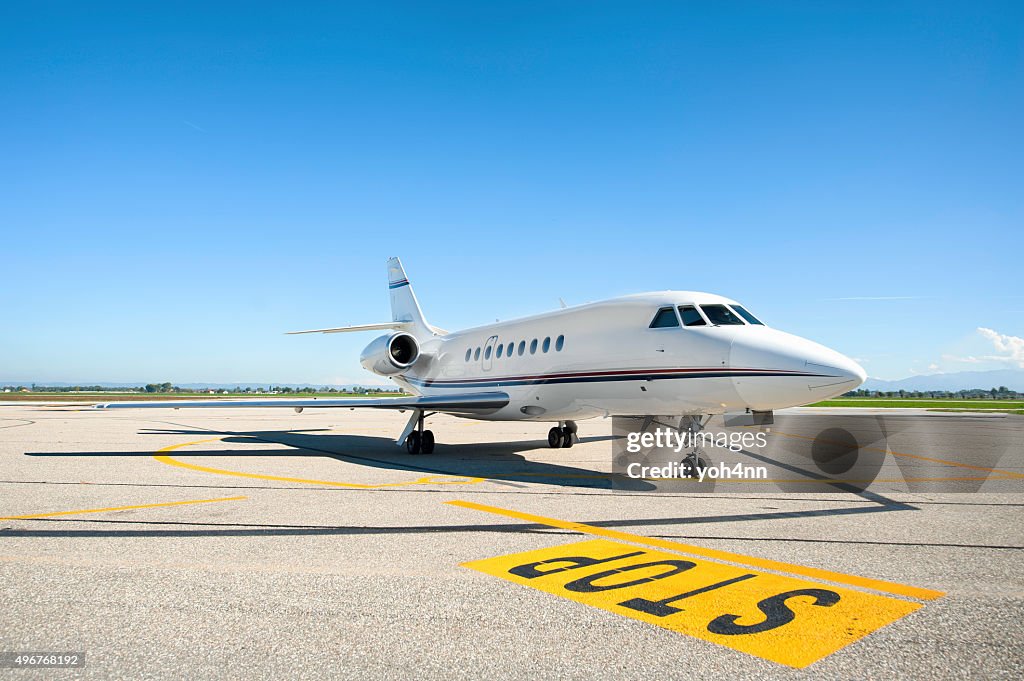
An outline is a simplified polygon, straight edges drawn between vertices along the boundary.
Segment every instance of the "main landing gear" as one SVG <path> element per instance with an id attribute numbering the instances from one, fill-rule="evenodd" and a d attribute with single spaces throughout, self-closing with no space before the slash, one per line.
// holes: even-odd
<path id="1" fill-rule="evenodd" d="M 408 453 L 412 455 L 425 454 L 429 454 L 433 453 L 435 445 L 434 435 L 431 430 L 424 430 L 424 414 L 419 411 L 416 428 L 407 437 L 405 442 Z"/>
<path id="2" fill-rule="evenodd" d="M 548 443 L 550 448 L 571 448 L 576 440 L 577 426 L 575 422 L 571 421 L 564 421 L 558 426 L 550 429 L 548 435 Z"/>

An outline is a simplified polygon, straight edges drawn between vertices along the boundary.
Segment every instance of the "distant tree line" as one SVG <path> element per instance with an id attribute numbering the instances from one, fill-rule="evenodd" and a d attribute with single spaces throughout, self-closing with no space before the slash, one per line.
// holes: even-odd
<path id="1" fill-rule="evenodd" d="M 891 391 L 884 391 L 860 389 L 846 393 L 843 397 L 878 398 L 958 399 L 982 399 L 1005 400 L 1024 399 L 1024 394 L 1009 389 L 1005 386 L 998 386 L 987 390 L 983 389 L 974 389 L 954 391 L 909 391 L 905 390 Z"/>
<path id="2" fill-rule="evenodd" d="M 248 387 L 237 386 L 231 390 L 220 388 L 183 388 L 168 382 L 147 384 L 143 387 L 133 386 L 112 387 L 95 385 L 49 386 L 33 384 L 29 387 L 22 385 L 8 385 L 0 387 L 1 392 L 29 392 L 52 393 L 93 392 L 167 394 L 208 394 L 212 392 L 223 394 L 336 394 L 363 395 L 373 393 L 402 393 L 399 388 L 391 386 L 354 386 L 348 390 L 325 386 L 319 388 L 313 387 L 294 388 L 287 386 Z M 1009 400 L 1024 399 L 1024 393 L 1009 390 L 1005 385 L 988 389 L 975 389 L 955 391 L 884 391 L 860 389 L 846 393 L 843 397 L 868 398 L 965 399 Z"/>

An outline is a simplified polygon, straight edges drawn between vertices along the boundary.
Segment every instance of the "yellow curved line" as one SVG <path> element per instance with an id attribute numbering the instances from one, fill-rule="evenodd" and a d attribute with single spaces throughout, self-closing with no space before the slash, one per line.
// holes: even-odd
<path id="1" fill-rule="evenodd" d="M 172 445 L 159 449 L 153 458 L 157 461 L 169 465 L 196 471 L 220 475 L 273 481 L 364 489 L 417 485 L 441 485 L 474 484 L 484 481 L 484 478 L 467 478 L 462 480 L 456 479 L 452 480 L 442 479 L 449 476 L 428 476 L 405 482 L 374 484 L 362 484 L 268 475 L 235 471 L 204 466 L 179 461 L 163 453 L 190 446 L 216 441 L 220 441 L 223 437 L 217 437 Z"/>

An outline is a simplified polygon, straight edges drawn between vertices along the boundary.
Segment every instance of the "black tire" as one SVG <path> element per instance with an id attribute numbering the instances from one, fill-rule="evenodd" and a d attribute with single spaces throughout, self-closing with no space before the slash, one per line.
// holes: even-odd
<path id="1" fill-rule="evenodd" d="M 419 432 L 414 431 L 407 437 L 406 444 L 408 453 L 412 455 L 416 455 L 420 453 L 421 449 L 421 440 Z"/>
<path id="2" fill-rule="evenodd" d="M 554 427 L 549 430 L 548 437 L 548 443 L 550 448 L 558 448 L 562 447 L 562 443 L 563 437 L 561 428 Z"/>
<path id="3" fill-rule="evenodd" d="M 686 466 L 685 473 L 692 479 L 700 479 L 700 473 L 708 468 L 708 463 L 704 458 L 689 456 L 684 461 L 684 465 Z"/>
<path id="4" fill-rule="evenodd" d="M 562 429 L 562 448 L 571 448 L 574 443 L 574 432 L 569 428 L 567 427 Z"/>
<path id="5" fill-rule="evenodd" d="M 425 430 L 422 435 L 421 450 L 423 454 L 433 454 L 435 443 L 434 435 L 431 430 Z"/>

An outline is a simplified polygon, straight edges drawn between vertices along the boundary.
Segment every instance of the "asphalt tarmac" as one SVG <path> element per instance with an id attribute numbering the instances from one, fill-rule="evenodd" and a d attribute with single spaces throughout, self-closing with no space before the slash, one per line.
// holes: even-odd
<path id="1" fill-rule="evenodd" d="M 406 414 L 346 410 L 186 410 L 104 411 L 23 403 L 0 408 L 0 652 L 84 652 L 84 667 L 1 670 L 4 678 L 786 678 L 1020 678 L 1024 654 L 1024 417 L 886 412 L 901 421 L 878 456 L 883 479 L 912 481 L 845 490 L 829 479 L 805 485 L 671 488 L 618 486 L 613 470 L 611 420 L 580 421 L 579 442 L 572 449 L 548 449 L 546 424 L 477 422 L 436 415 L 427 421 L 439 443 L 433 455 L 411 456 L 393 443 Z M 933 478 L 955 479 L 955 492 L 934 484 Z M 770 469 L 794 472 L 791 462 Z"/>

